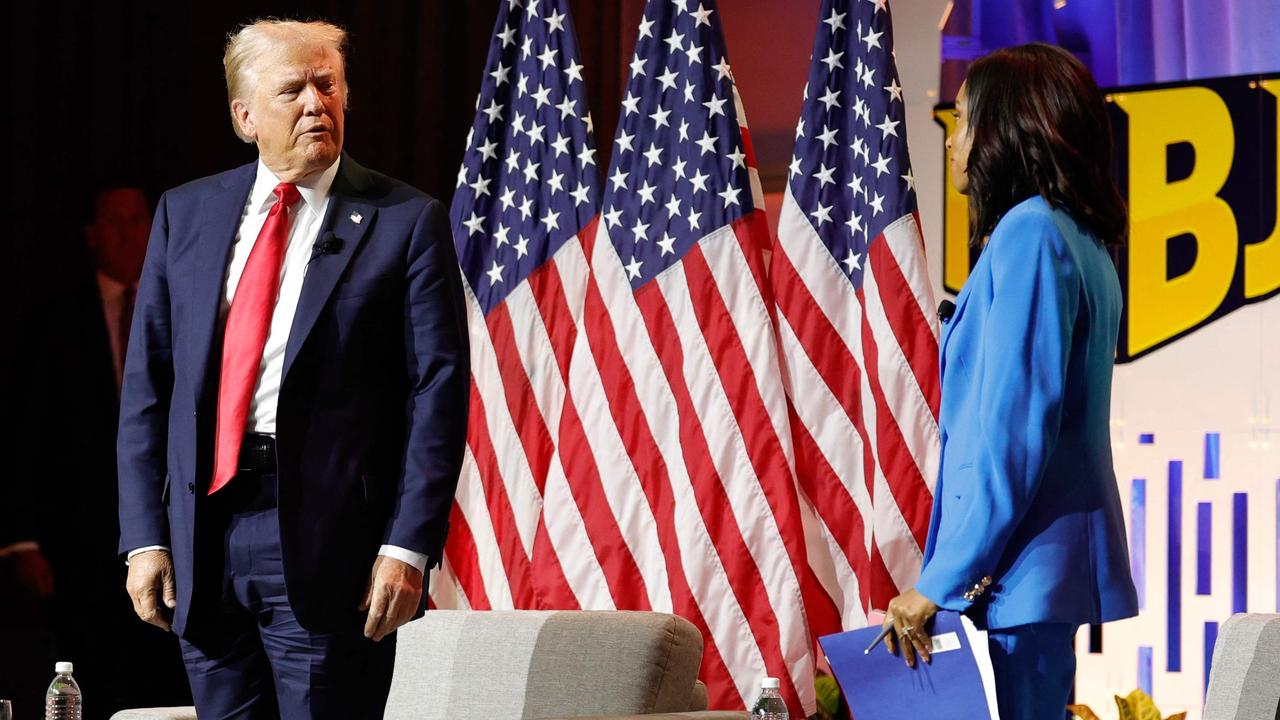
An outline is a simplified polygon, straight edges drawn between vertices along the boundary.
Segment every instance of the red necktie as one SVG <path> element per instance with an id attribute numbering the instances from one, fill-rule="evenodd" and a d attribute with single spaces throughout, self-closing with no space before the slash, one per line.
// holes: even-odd
<path id="1" fill-rule="evenodd" d="M 218 400 L 213 481 L 208 491 L 211 495 L 226 485 L 236 473 L 248 412 L 279 290 L 281 269 L 290 228 L 289 209 L 300 197 L 294 184 L 281 183 L 273 190 L 278 200 L 272 207 L 253 247 L 237 284 L 225 326 Z"/>

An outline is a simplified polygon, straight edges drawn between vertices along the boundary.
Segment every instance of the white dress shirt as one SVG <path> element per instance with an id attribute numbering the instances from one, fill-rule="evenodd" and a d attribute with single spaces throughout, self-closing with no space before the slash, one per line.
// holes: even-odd
<path id="1" fill-rule="evenodd" d="M 340 159 L 324 170 L 295 183 L 302 200 L 291 211 L 289 235 L 281 268 L 280 287 L 251 400 L 245 431 L 271 435 L 275 434 L 278 399 L 282 377 L 285 350 L 310 259 L 327 209 L 332 184 L 338 171 Z M 273 191 L 281 181 L 260 159 L 257 166 L 257 175 L 242 216 L 226 275 L 220 310 L 219 326 L 223 327 L 240 278 L 254 244 L 276 199 Z M 382 545 L 378 554 L 404 561 L 424 573 L 428 559 L 424 554 L 393 545 Z M 140 548 L 130 552 L 128 558 L 148 550 L 165 548 L 157 546 Z"/>
<path id="2" fill-rule="evenodd" d="M 249 409 L 246 431 L 274 435 L 276 427 L 276 410 L 282 375 L 285 349 L 311 255 L 328 204 L 330 188 L 338 170 L 337 160 L 328 169 L 295 183 L 302 200 L 290 212 L 290 228 L 281 269 L 279 291 Z M 242 216 L 226 275 L 220 308 L 219 326 L 223 327 L 241 275 L 258 236 L 276 199 L 273 191 L 281 181 L 259 160 L 257 176 Z"/>

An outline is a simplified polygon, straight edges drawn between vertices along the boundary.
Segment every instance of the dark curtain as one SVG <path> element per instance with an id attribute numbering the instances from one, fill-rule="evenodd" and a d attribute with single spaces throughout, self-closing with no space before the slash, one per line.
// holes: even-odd
<path id="1" fill-rule="evenodd" d="M 58 195 L 86 193 L 105 182 L 130 181 L 143 184 L 153 195 L 182 182 L 232 167 L 255 158 L 254 149 L 233 136 L 220 61 L 227 32 L 255 17 L 323 18 L 347 27 L 352 47 L 347 68 L 351 99 L 345 148 L 364 164 L 403 180 L 447 202 L 459 164 L 497 12 L 498 0 L 415 2 L 283 2 L 148 3 L 17 3 L 11 6 L 11 112 L 15 116 L 11 171 L 20 207 L 39 206 L 55 187 Z M 620 100 L 619 13 L 615 3 L 572 2 L 596 127 L 611 127 Z"/>

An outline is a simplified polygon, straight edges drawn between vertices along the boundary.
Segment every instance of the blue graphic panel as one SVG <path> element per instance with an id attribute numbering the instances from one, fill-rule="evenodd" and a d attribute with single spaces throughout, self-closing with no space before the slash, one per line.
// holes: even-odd
<path id="1" fill-rule="evenodd" d="M 1146 572 L 1146 480 L 1142 478 L 1133 478 L 1130 501 L 1130 527 L 1129 542 L 1131 571 L 1137 592 L 1139 608 L 1145 609 Z M 1278 494 L 1280 494 L 1280 485 L 1278 485 Z"/>
<path id="2" fill-rule="evenodd" d="M 1211 559 L 1212 537 L 1212 506 L 1210 502 L 1199 502 L 1197 506 L 1196 561 L 1197 572 L 1196 579 L 1196 595 L 1211 595 Z"/>
<path id="3" fill-rule="evenodd" d="M 1204 623 L 1204 672 L 1202 692 L 1207 694 L 1207 689 L 1209 681 L 1213 655 L 1216 644 L 1218 632 L 1218 623 L 1210 621 Z"/>
<path id="4" fill-rule="evenodd" d="M 1138 443 L 1141 445 L 1153 445 L 1155 441 L 1155 437 L 1153 433 L 1141 433 L 1139 436 Z"/>
<path id="5" fill-rule="evenodd" d="M 1233 520 L 1232 537 L 1233 541 L 1232 604 L 1233 613 L 1247 613 L 1248 549 L 1247 545 L 1248 525 L 1248 514 L 1247 493 L 1233 493 Z"/>
<path id="6" fill-rule="evenodd" d="M 1152 688 L 1152 665 L 1153 651 L 1151 646 L 1140 646 L 1138 649 L 1138 687 L 1149 695 L 1153 695 Z"/>
<path id="7" fill-rule="evenodd" d="M 1181 563 L 1182 537 L 1182 461 L 1170 461 L 1168 471 L 1167 573 L 1168 582 L 1167 593 L 1167 653 L 1166 672 L 1181 672 L 1181 648 L 1182 592 Z"/>
<path id="8" fill-rule="evenodd" d="M 1204 479 L 1220 479 L 1220 432 L 1205 433 L 1204 458 Z"/>

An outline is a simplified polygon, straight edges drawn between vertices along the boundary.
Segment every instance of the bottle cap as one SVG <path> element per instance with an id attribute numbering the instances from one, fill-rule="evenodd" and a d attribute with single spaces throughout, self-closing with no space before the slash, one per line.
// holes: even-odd
<path id="1" fill-rule="evenodd" d="M 73 673 L 73 663 L 71 662 L 62 661 L 56 663 L 55 668 L 56 673 Z"/>
<path id="2" fill-rule="evenodd" d="M 766 677 L 761 682 L 761 689 L 771 689 L 775 690 L 780 688 L 780 682 L 778 678 L 770 677 Z"/>

